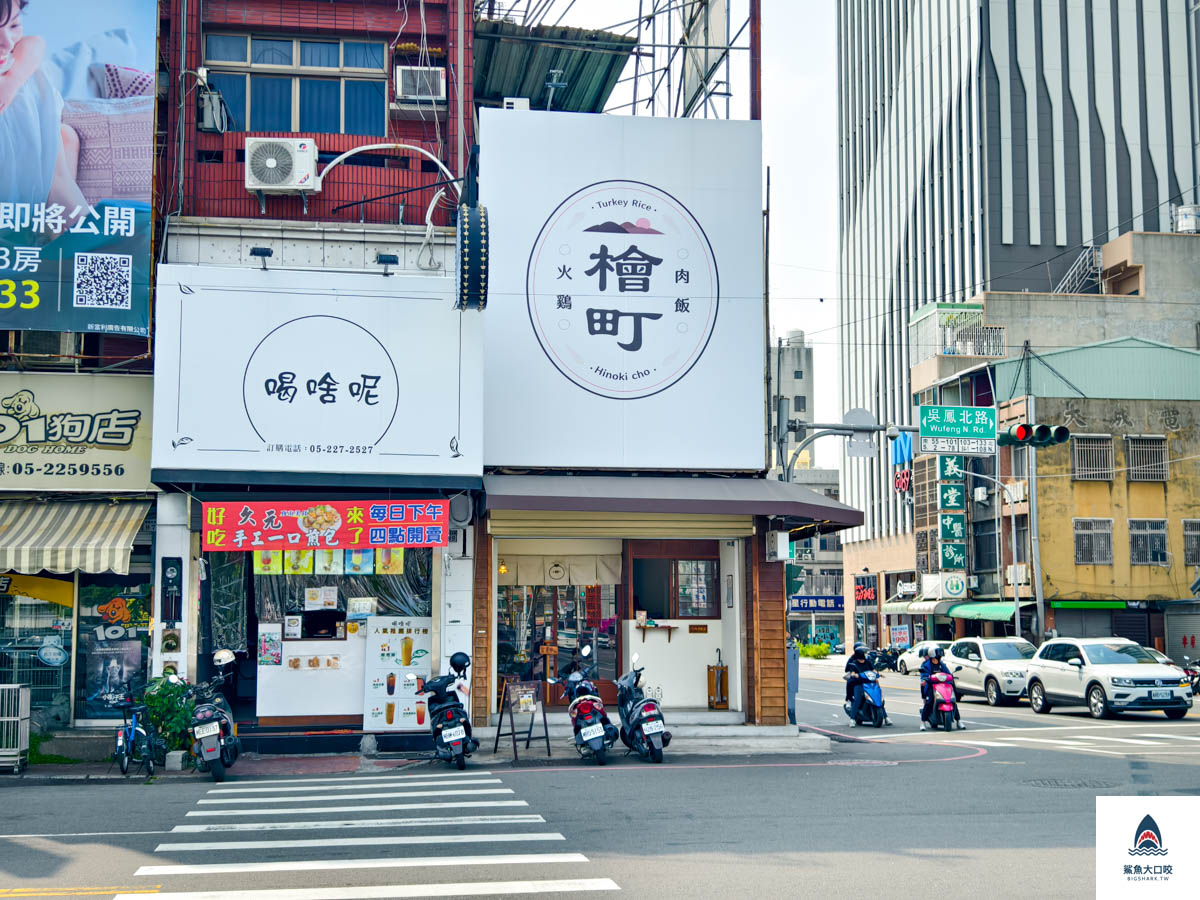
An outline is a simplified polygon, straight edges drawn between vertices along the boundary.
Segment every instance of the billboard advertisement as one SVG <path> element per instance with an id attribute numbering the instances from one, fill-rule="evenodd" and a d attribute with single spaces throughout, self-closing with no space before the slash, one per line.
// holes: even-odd
<path id="1" fill-rule="evenodd" d="M 454 310 L 455 281 L 448 277 L 239 269 L 203 266 L 160 265 L 158 271 L 153 467 L 155 471 L 466 475 L 482 475 L 482 314 Z"/>
<path id="2" fill-rule="evenodd" d="M 764 316 L 762 284 L 761 137 L 758 123 L 594 116 L 580 114 L 482 110 L 481 188 L 491 224 L 490 299 L 485 319 L 485 463 L 498 466 L 756 470 L 764 468 Z"/>
<path id="3" fill-rule="evenodd" d="M 0 490 L 65 492 L 121 490 L 140 491 L 151 490 L 150 475 L 152 384 L 151 376 L 87 374 L 36 374 L 0 372 Z"/>
<path id="4" fill-rule="evenodd" d="M 253 502 L 204 502 L 203 507 L 203 549 L 207 551 L 253 551 L 261 554 L 268 551 L 305 550 L 335 548 L 351 550 L 382 548 L 406 548 L 446 546 L 448 542 L 448 503 L 443 500 L 322 501 Z M 402 553 L 397 564 L 402 570 Z M 313 572 L 310 560 L 307 572 Z"/>
<path id="5" fill-rule="evenodd" d="M 157 4 L 148 0 L 112 0 L 104 3 L 35 1 L 30 3 L 0 2 L 4 39 L 0 43 L 0 146 L 6 151 L 0 169 L 0 329 L 113 333 L 134 336 L 149 335 L 149 284 L 155 93 Z"/>

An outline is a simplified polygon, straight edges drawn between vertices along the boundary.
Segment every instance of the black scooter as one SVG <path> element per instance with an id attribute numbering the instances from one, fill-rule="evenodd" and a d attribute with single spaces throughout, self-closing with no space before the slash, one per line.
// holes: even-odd
<path id="1" fill-rule="evenodd" d="M 473 738 L 471 727 L 466 711 L 454 687 L 460 679 L 465 679 L 471 658 L 465 653 L 459 652 L 452 655 L 450 659 L 451 673 L 427 680 L 419 694 L 428 696 L 430 727 L 434 740 L 434 750 L 438 758 L 454 762 L 459 770 L 466 769 L 465 759 L 479 747 L 479 741 Z M 407 681 L 416 682 L 417 676 L 410 672 L 404 677 Z"/>
<path id="2" fill-rule="evenodd" d="M 642 669 L 635 667 L 640 655 L 635 652 L 631 661 L 634 667 L 617 681 L 618 697 L 618 708 L 621 722 L 620 737 L 631 751 L 635 751 L 643 758 L 658 763 L 663 762 L 663 749 L 669 745 L 672 734 L 666 730 L 660 703 L 652 699 L 646 699 L 640 685 Z"/>
<path id="3" fill-rule="evenodd" d="M 214 653 L 214 662 L 219 672 L 208 682 L 202 682 L 190 687 L 185 696 L 196 699 L 189 728 L 193 738 L 191 752 L 200 768 L 207 767 L 214 781 L 218 783 L 224 781 L 226 770 L 234 765 L 241 751 L 241 743 L 234 726 L 232 711 L 225 697 L 215 690 L 229 678 L 223 669 L 235 660 L 235 654 L 226 648 Z M 168 680 L 176 684 L 182 681 L 177 675 L 169 675 Z"/>
<path id="4" fill-rule="evenodd" d="M 573 727 L 575 748 L 581 757 L 593 756 L 598 765 L 606 765 L 607 753 L 618 737 L 618 729 L 613 725 L 605 712 L 604 705 L 590 676 L 594 673 L 596 666 L 579 668 L 578 663 L 574 661 L 563 685 L 563 696 L 571 702 L 567 711 Z M 585 658 L 590 657 L 592 647 L 584 646 L 580 654 Z M 559 679 L 547 678 L 549 684 L 560 684 Z"/>

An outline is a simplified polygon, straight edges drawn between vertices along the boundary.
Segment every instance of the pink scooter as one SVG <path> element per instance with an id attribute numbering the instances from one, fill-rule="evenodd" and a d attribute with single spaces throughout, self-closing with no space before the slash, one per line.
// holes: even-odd
<path id="1" fill-rule="evenodd" d="M 942 726 L 947 731 L 952 730 L 955 726 L 957 702 L 955 692 L 953 675 L 943 672 L 935 672 L 930 677 L 930 688 L 934 694 L 934 700 L 929 720 L 933 731 Z"/>

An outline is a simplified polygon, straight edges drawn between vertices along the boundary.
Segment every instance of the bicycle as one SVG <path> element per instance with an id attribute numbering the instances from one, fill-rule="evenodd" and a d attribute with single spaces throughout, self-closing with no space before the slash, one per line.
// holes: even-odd
<path id="1" fill-rule="evenodd" d="M 127 697 L 126 702 L 121 705 L 123 716 L 123 725 L 117 730 L 114 757 L 118 764 L 122 775 L 128 774 L 131 762 L 144 764 L 148 775 L 153 776 L 155 772 L 155 759 L 158 740 L 154 728 L 149 719 L 148 708 L 145 704 L 134 704 L 132 697 Z"/>

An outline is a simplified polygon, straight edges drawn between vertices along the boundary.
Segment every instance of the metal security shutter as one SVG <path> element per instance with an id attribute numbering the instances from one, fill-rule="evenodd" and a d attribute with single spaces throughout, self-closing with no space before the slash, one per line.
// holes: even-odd
<path id="1" fill-rule="evenodd" d="M 1054 609 L 1054 626 L 1060 637 L 1105 637 L 1113 635 L 1112 615 L 1106 610 L 1068 609 Z"/>
<path id="2" fill-rule="evenodd" d="M 1164 617 L 1166 634 L 1165 653 L 1173 659 L 1179 661 L 1184 654 L 1194 659 L 1200 656 L 1200 612 L 1184 613 L 1169 613 Z"/>
<path id="3" fill-rule="evenodd" d="M 1150 645 L 1149 624 L 1149 616 L 1147 612 L 1141 611 L 1127 611 L 1125 612 L 1112 612 L 1112 635 L 1128 638 L 1142 645 Z"/>

